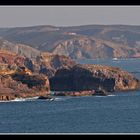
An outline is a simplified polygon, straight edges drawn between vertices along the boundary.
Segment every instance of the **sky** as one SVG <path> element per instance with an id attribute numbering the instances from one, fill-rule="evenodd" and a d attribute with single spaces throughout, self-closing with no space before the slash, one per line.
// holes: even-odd
<path id="1" fill-rule="evenodd" d="M 108 25 L 115 24 L 136 25 L 140 25 L 140 6 L 0 6 L 0 27 L 22 27 L 40 25 L 44 25 L 65 26 L 74 26 L 83 25 L 95 24 Z"/>

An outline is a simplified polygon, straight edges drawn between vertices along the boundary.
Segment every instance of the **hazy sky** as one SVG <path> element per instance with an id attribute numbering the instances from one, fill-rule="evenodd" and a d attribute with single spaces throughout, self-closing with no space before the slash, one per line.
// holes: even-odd
<path id="1" fill-rule="evenodd" d="M 0 9 L 0 27 L 23 26 L 42 25 L 46 25 L 67 26 L 80 25 L 91 24 L 119 24 L 136 25 L 140 25 L 140 6 L 111 6 L 8 6 L 1 6 Z"/>

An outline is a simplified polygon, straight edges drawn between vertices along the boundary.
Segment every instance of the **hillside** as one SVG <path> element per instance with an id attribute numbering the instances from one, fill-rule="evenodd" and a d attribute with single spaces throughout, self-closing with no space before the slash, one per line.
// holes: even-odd
<path id="1" fill-rule="evenodd" d="M 30 46 L 41 51 L 47 51 L 56 54 L 60 54 L 64 55 L 69 56 L 74 59 L 85 58 L 91 59 L 94 58 L 112 58 L 116 57 L 120 58 L 139 57 L 140 57 L 140 26 L 118 25 L 86 25 L 82 26 L 62 27 L 58 27 L 45 25 L 43 26 L 24 27 L 10 28 L 0 28 L 0 36 L 16 44 L 24 44 L 28 46 Z"/>
<path id="2" fill-rule="evenodd" d="M 16 43 L 11 42 L 3 38 L 0 38 L 0 51 L 7 52 L 7 51 L 10 52 L 23 56 L 30 58 L 35 58 L 41 54 L 40 51 L 37 50 L 27 45 Z"/>

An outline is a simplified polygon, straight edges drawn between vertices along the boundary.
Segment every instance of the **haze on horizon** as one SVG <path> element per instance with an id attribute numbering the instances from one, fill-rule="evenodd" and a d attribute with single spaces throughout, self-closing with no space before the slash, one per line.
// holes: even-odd
<path id="1" fill-rule="evenodd" d="M 44 25 L 65 26 L 69 26 L 88 25 L 92 24 L 107 25 L 117 24 L 130 25 L 140 25 L 139 12 L 140 14 L 140 6 L 0 6 L 0 27 L 24 27 L 29 26 Z"/>

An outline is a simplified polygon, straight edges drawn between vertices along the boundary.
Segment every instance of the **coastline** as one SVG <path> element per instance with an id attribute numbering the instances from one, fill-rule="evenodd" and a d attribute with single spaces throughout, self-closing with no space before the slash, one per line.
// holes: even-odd
<path id="1" fill-rule="evenodd" d="M 120 94 L 122 94 L 118 92 L 124 92 L 122 93 L 126 94 L 133 91 L 140 91 L 140 89 L 135 89 L 131 90 L 124 90 L 111 92 L 101 91 L 103 90 L 97 91 L 90 90 L 82 91 L 50 91 L 50 94 L 46 94 L 45 96 L 43 95 L 34 96 L 30 97 L 18 97 L 14 99 L 8 100 L 0 100 L 0 103 L 5 102 L 18 102 L 29 101 L 44 100 L 49 101 L 53 101 L 58 97 L 80 97 L 93 96 L 97 97 L 100 96 L 98 97 L 114 96 L 119 93 Z"/>
<path id="2" fill-rule="evenodd" d="M 79 61 L 92 60 L 98 60 L 96 61 L 101 60 L 117 60 L 115 61 L 120 60 L 135 60 L 140 59 L 140 57 L 129 57 L 127 58 L 85 58 L 73 59 L 75 61 Z"/>
<path id="3" fill-rule="evenodd" d="M 86 93 L 89 93 L 87 94 L 79 94 L 82 92 L 66 91 L 51 91 L 51 94 L 46 96 L 42 96 L 26 97 L 21 97 L 10 100 L 0 100 L 0 103 L 17 102 L 34 101 L 40 101 L 38 100 L 42 101 L 40 100 L 45 101 L 55 101 L 58 97 L 62 98 L 60 97 L 74 97 L 72 98 L 79 97 L 92 97 L 90 96 L 97 97 L 110 97 L 115 96 L 119 94 L 123 94 L 118 92 L 124 92 L 122 93 L 126 94 L 133 91 L 139 91 L 140 89 L 135 89 L 137 90 L 131 90 L 117 91 L 111 92 L 107 94 L 99 94 L 99 93 L 89 94 L 90 93 L 91 93 L 91 91 L 87 92 L 87 90 Z M 77 93 L 77 95 L 75 94 L 74 96 L 74 93 Z M 84 91 L 82 91 L 83 93 L 84 93 Z"/>
<path id="4" fill-rule="evenodd" d="M 32 97 L 22 98 L 23 97 L 13 99 L 11 100 L 0 100 L 0 104 L 2 102 L 17 102 L 28 101 L 32 101 L 36 100 L 39 96 L 34 96 L 36 97 Z"/>

